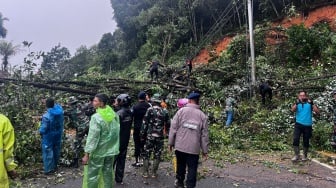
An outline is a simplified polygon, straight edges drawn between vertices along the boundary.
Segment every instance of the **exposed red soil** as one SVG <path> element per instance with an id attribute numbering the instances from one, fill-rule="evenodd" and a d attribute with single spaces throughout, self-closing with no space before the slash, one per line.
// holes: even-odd
<path id="1" fill-rule="evenodd" d="M 286 18 L 280 21 L 281 22 L 276 22 L 272 25 L 277 26 L 279 25 L 285 28 L 289 28 L 291 26 L 296 25 L 303 24 L 307 27 L 310 27 L 317 23 L 322 22 L 328 22 L 333 29 L 336 29 L 336 5 L 332 5 L 330 6 L 322 7 L 314 10 L 310 12 L 309 13 L 307 17 L 300 16 L 291 18 Z"/>
<path id="2" fill-rule="evenodd" d="M 274 28 L 278 26 L 282 26 L 284 28 L 288 28 L 294 25 L 304 24 L 306 27 L 310 27 L 317 23 L 324 22 L 328 22 L 332 30 L 336 31 L 336 5 L 331 5 L 319 8 L 318 8 L 310 12 L 307 17 L 299 16 L 291 18 L 286 18 L 272 24 Z M 226 50 L 231 41 L 233 37 L 232 36 L 228 36 L 217 42 L 211 47 L 202 49 L 196 57 L 192 61 L 196 67 L 203 64 L 207 64 L 211 58 L 219 56 L 222 51 Z M 279 30 L 273 28 L 267 35 L 266 41 L 270 45 L 275 45 L 287 39 L 286 35 L 285 35 L 284 31 Z"/>
<path id="3" fill-rule="evenodd" d="M 199 53 L 192 61 L 193 65 L 197 66 L 203 64 L 207 64 L 209 60 L 210 59 L 214 56 L 219 56 L 222 51 L 226 50 L 226 49 L 228 45 L 231 41 L 233 37 L 231 36 L 227 36 L 221 40 L 216 42 L 213 46 L 211 50 L 207 49 L 202 49 Z"/>

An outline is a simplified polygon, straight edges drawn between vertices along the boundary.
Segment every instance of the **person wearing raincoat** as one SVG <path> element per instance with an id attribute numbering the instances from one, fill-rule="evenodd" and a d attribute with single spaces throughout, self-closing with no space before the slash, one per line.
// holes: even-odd
<path id="1" fill-rule="evenodd" d="M 9 119 L 5 116 L 1 114 L 0 115 L 0 188 L 9 188 L 9 178 L 7 177 L 15 178 L 16 174 L 15 169 L 17 165 L 16 164 L 15 165 L 13 152 L 14 148 L 14 143 L 15 139 L 13 126 L 12 125 Z"/>
<path id="2" fill-rule="evenodd" d="M 42 153 L 44 169 L 44 174 L 49 174 L 55 172 L 57 169 L 57 165 L 60 158 L 61 146 L 63 132 L 64 124 L 64 115 L 62 107 L 58 104 L 55 104 L 55 100 L 49 97 L 46 101 L 46 105 L 47 111 L 42 117 L 41 125 L 39 129 L 40 134 L 42 138 Z"/>
<path id="3" fill-rule="evenodd" d="M 85 165 L 84 169 L 83 188 L 104 188 L 108 188 L 113 187 L 113 179 L 114 175 L 113 166 L 115 156 L 119 154 L 119 136 L 120 128 L 119 117 L 107 103 L 109 99 L 107 95 L 103 94 L 97 94 L 93 100 L 93 104 L 96 109 L 96 113 L 92 116 L 90 121 L 89 130 L 85 148 L 85 154 L 81 161 Z"/>

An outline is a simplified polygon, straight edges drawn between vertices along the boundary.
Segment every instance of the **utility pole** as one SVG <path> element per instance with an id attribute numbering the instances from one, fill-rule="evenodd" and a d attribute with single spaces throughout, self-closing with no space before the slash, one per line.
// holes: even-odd
<path id="1" fill-rule="evenodd" d="M 255 54 L 254 41 L 253 24 L 253 13 L 252 4 L 252 0 L 247 0 L 248 4 L 248 12 L 249 30 L 250 45 L 251 57 L 251 75 L 252 89 L 253 87 L 253 90 L 256 85 L 256 81 L 255 72 L 256 68 L 255 63 Z"/>

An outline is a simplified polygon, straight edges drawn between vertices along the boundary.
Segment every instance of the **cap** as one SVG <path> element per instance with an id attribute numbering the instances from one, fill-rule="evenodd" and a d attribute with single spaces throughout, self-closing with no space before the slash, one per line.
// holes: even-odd
<path id="1" fill-rule="evenodd" d="M 333 90 L 332 93 L 332 95 L 335 95 L 336 94 L 336 90 Z"/>
<path id="2" fill-rule="evenodd" d="M 200 94 L 196 92 L 193 92 L 189 94 L 187 98 L 190 99 L 196 99 L 200 98 Z"/>
<path id="3" fill-rule="evenodd" d="M 138 99 L 145 100 L 146 98 L 146 93 L 144 91 L 140 91 L 138 95 Z"/>

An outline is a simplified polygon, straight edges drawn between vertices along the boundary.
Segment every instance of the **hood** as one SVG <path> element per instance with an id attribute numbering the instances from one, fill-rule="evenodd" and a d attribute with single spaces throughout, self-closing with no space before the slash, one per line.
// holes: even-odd
<path id="1" fill-rule="evenodd" d="M 48 108 L 48 112 L 53 115 L 54 115 L 54 116 L 63 114 L 63 110 L 61 106 L 59 104 L 55 104 L 53 108 Z"/>
<path id="2" fill-rule="evenodd" d="M 115 113 L 112 108 L 108 105 L 107 104 L 105 108 L 99 108 L 97 109 L 97 113 L 101 116 L 103 120 L 109 123 L 110 122 L 115 118 Z"/>

